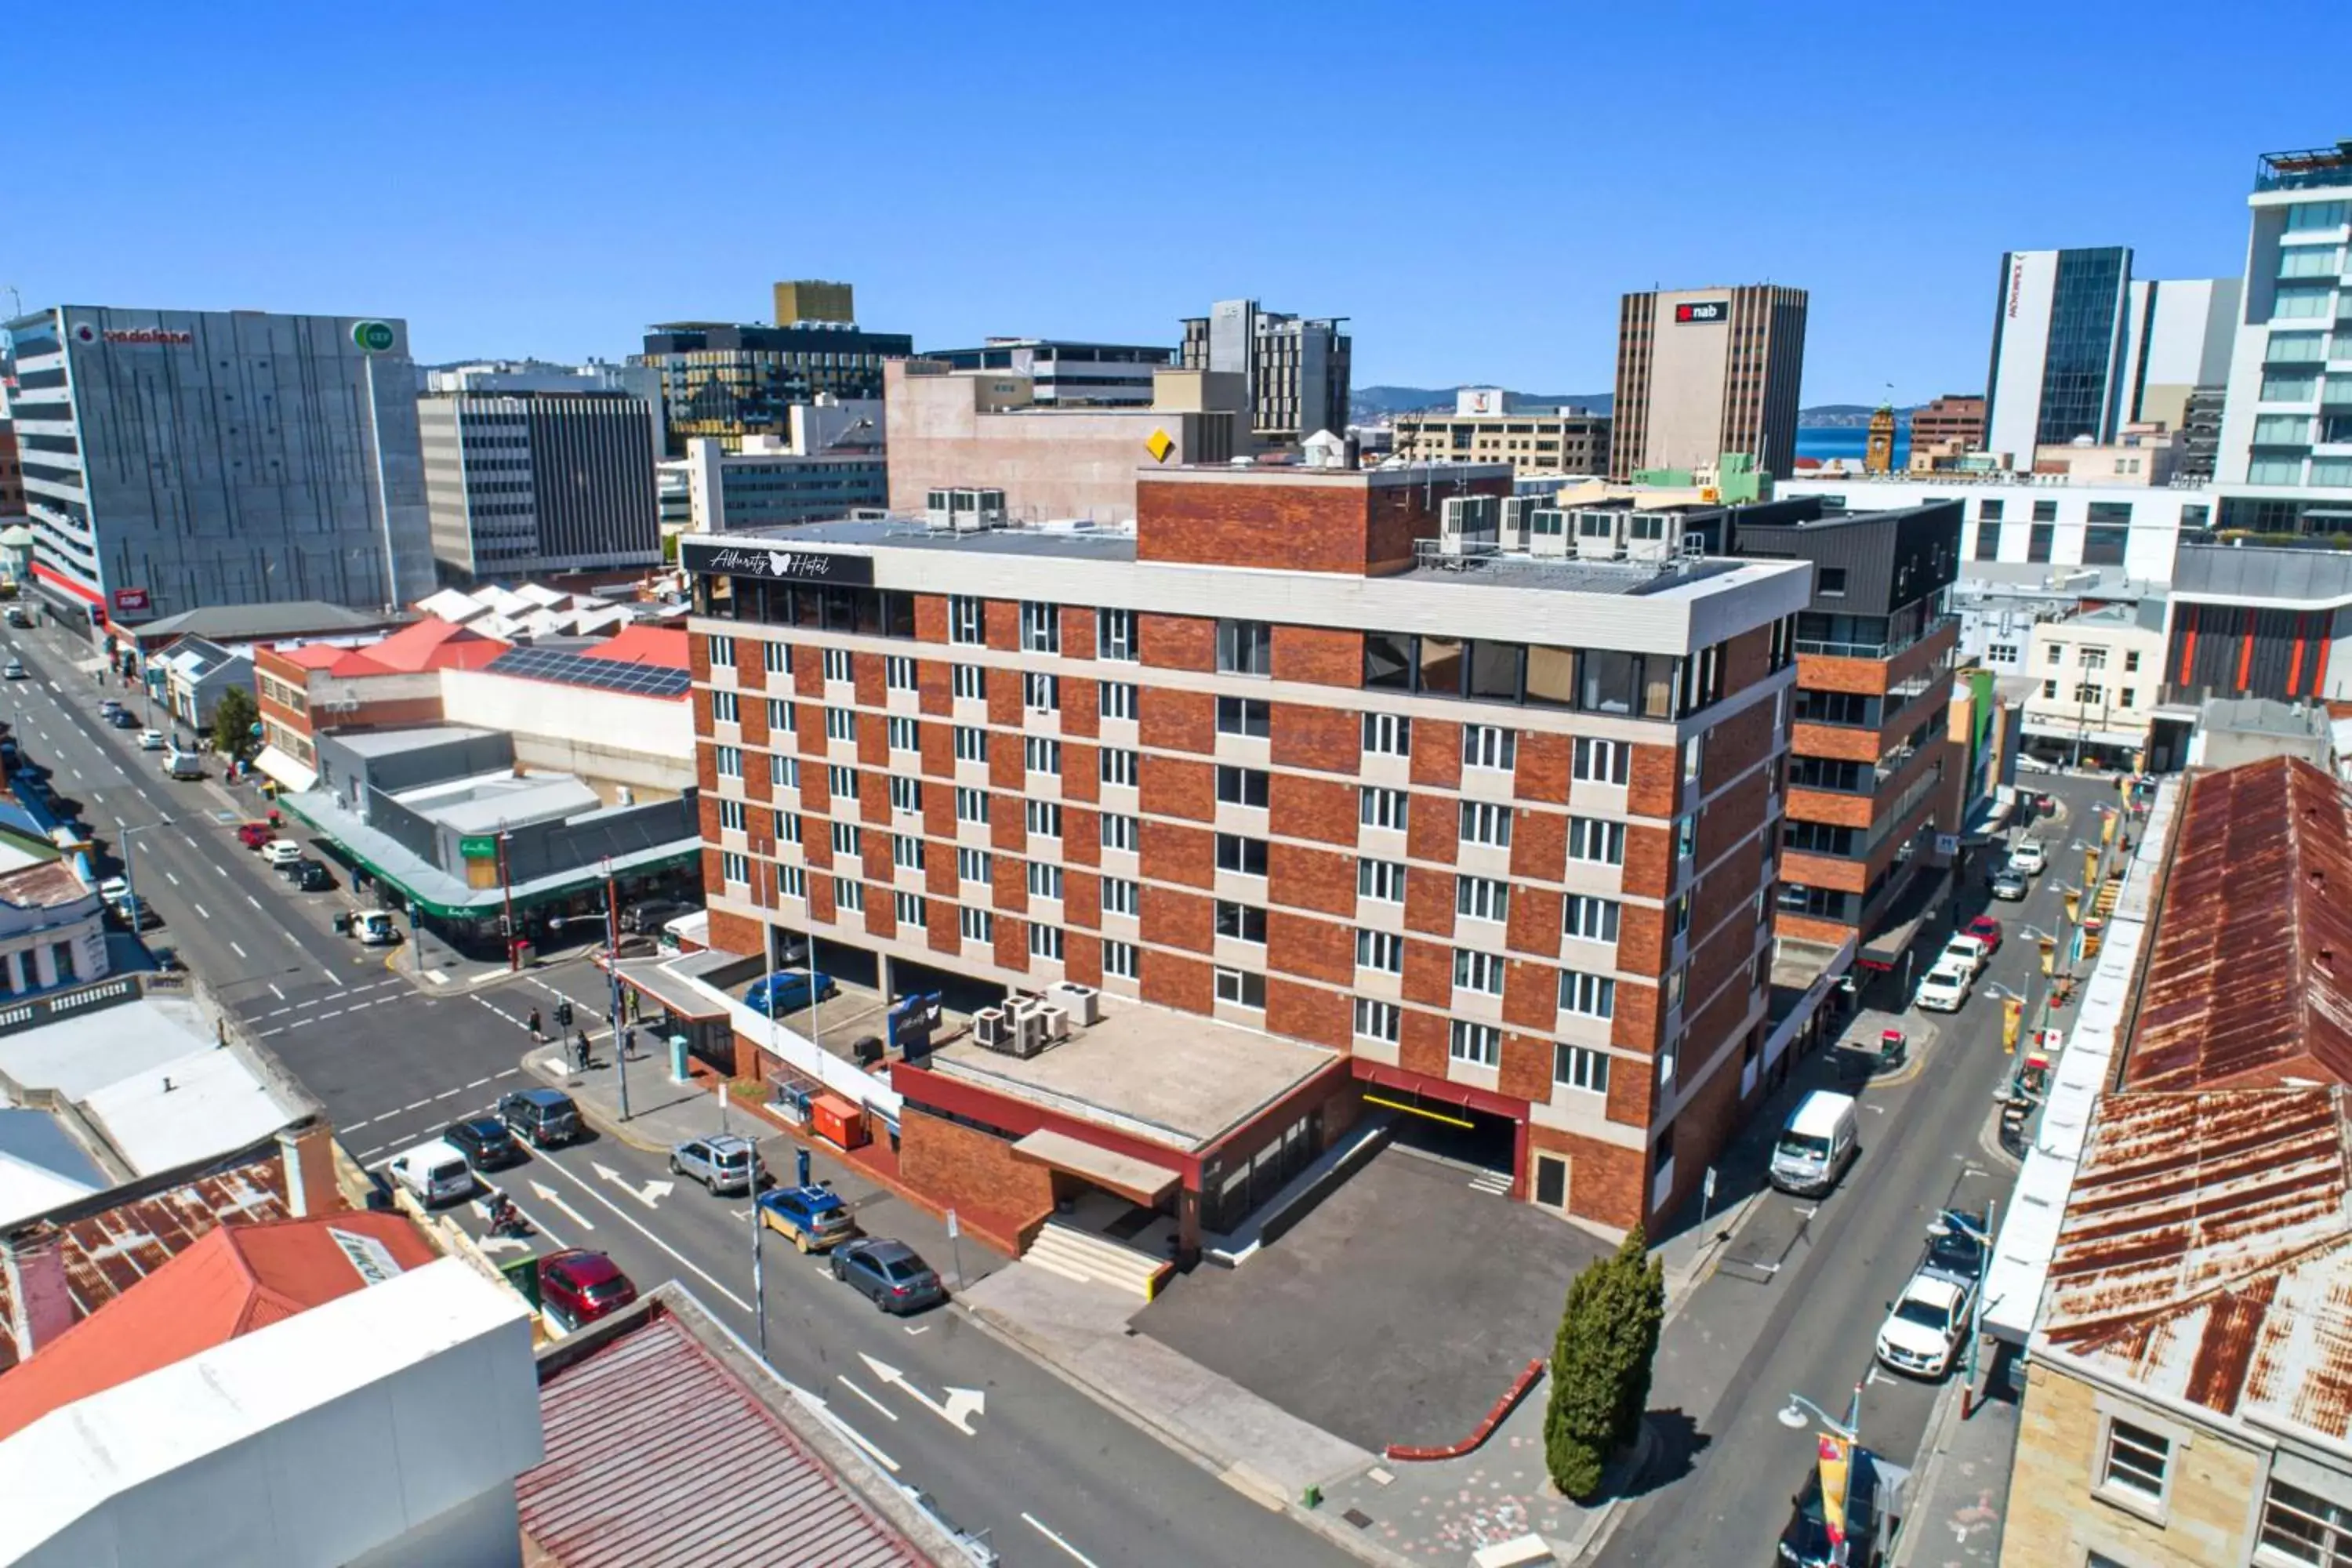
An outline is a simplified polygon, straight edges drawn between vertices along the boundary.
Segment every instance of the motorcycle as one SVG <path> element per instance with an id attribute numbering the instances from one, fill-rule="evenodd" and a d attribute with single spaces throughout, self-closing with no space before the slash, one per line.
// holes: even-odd
<path id="1" fill-rule="evenodd" d="M 488 1225 L 492 1235 L 520 1239 L 534 1235 L 534 1228 L 510 1198 L 499 1194 L 490 1204 Z"/>

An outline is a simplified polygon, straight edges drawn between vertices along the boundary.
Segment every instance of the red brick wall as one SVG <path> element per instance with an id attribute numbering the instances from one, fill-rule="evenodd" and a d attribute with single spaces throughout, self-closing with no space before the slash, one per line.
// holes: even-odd
<path id="1" fill-rule="evenodd" d="M 1635 816 L 1669 818 L 1675 815 L 1680 793 L 1679 760 L 1675 747 L 1637 745 L 1632 748 L 1627 791 L 1627 809 Z"/>
<path id="2" fill-rule="evenodd" d="M 1522 732 L 1517 738 L 1514 792 L 1520 799 L 1566 805 L 1570 788 L 1572 749 L 1570 737 L 1541 732 Z"/>
<path id="3" fill-rule="evenodd" d="M 1289 485 L 1261 481 L 1253 477 L 1229 483 L 1167 481 L 1143 478 L 1138 483 L 1138 552 L 1139 560 L 1362 574 L 1367 564 L 1368 511 L 1364 489 L 1342 485 Z"/>
<path id="4" fill-rule="evenodd" d="M 1358 773 L 1361 752 L 1361 719 L 1355 711 L 1275 702 L 1269 713 L 1269 759 L 1277 765 L 1352 775 Z"/>
<path id="5" fill-rule="evenodd" d="M 1622 1231 L 1644 1220 L 1646 1154 L 1643 1150 L 1623 1148 L 1538 1124 L 1528 1126 L 1530 1181 L 1534 1171 L 1533 1155 L 1539 1152 L 1564 1155 L 1570 1163 L 1569 1211 L 1580 1216 Z"/>
<path id="6" fill-rule="evenodd" d="M 1462 773 L 1461 753 L 1461 724 L 1423 718 L 1413 720 L 1410 780 L 1414 784 L 1435 788 L 1458 789 Z"/>
<path id="7" fill-rule="evenodd" d="M 1358 839 L 1360 810 L 1356 789 L 1345 784 L 1276 772 L 1268 783 L 1268 820 L 1274 832 L 1292 837 L 1309 838 L 1352 847 Z"/>
<path id="8" fill-rule="evenodd" d="M 1356 858 L 1276 840 L 1269 844 L 1267 885 L 1269 903 L 1308 909 L 1343 918 L 1352 917 L 1357 904 Z"/>
<path id="9" fill-rule="evenodd" d="M 1337 630 L 1277 623 L 1271 632 L 1272 674 L 1276 679 L 1351 688 L 1360 686 L 1362 667 L 1362 633 L 1350 630 Z"/>
<path id="10" fill-rule="evenodd" d="M 1214 670 L 1216 623 L 1213 618 L 1145 613 L 1138 616 L 1138 635 L 1143 664 L 1151 667 L 1204 672 Z"/>
<path id="11" fill-rule="evenodd" d="M 1343 988 L 1351 985 L 1354 976 L 1354 942 L 1351 929 L 1338 922 L 1307 917 L 1276 908 L 1268 911 L 1267 967 Z"/>
<path id="12" fill-rule="evenodd" d="M 1139 823 L 1139 864 L 1143 877 L 1200 888 L 1213 886 L 1214 868 L 1214 835 L 1206 828 L 1193 828 L 1147 818 Z"/>
<path id="13" fill-rule="evenodd" d="M 1145 684 L 1138 693 L 1139 730 L 1141 734 L 1150 736 L 1155 747 L 1205 754 L 1213 753 L 1215 743 L 1215 698 L 1210 693 L 1176 690 Z"/>
<path id="14" fill-rule="evenodd" d="M 1014 1159 L 1008 1141 L 929 1115 L 912 1105 L 902 1108 L 898 1169 L 903 1179 L 929 1200 L 943 1205 L 972 1209 L 1013 1222 L 1024 1231 L 1041 1224 L 1053 1214 L 1055 1196 L 1052 1173 L 1045 1167 Z"/>
<path id="15" fill-rule="evenodd" d="M 1141 757 L 1139 797 L 1144 811 L 1204 822 L 1213 820 L 1215 806 L 1215 774 L 1213 763 L 1146 753 Z"/>

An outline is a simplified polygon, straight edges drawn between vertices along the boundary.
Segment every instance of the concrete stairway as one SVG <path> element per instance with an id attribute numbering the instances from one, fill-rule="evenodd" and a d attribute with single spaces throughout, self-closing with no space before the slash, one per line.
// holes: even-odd
<path id="1" fill-rule="evenodd" d="M 1047 1221 L 1025 1252 L 1023 1260 L 1073 1280 L 1106 1285 L 1150 1301 L 1173 1269 L 1172 1263 L 1094 1233 L 1055 1221 Z"/>

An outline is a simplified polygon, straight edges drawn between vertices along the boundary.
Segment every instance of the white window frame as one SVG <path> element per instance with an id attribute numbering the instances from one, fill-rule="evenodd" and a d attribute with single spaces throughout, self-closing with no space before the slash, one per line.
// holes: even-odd
<path id="1" fill-rule="evenodd" d="M 1631 746 L 1613 740 L 1578 736 L 1573 742 L 1571 756 L 1571 776 L 1575 781 L 1622 787 L 1629 782 Z M 1695 769 L 1685 765 L 1685 777 L 1694 776 Z"/>
<path id="2" fill-rule="evenodd" d="M 805 900 L 807 897 L 806 868 L 799 864 L 780 864 L 776 868 L 778 897 L 786 897 Z"/>
<path id="3" fill-rule="evenodd" d="M 1261 877 L 1267 875 L 1266 866 L 1270 866 L 1270 848 L 1265 840 L 1244 835 L 1219 833 L 1215 837 L 1215 865 L 1217 869 L 1227 874 Z M 1257 846 L 1257 858 L 1267 864 L 1255 870 L 1247 869 L 1246 863 L 1251 858 L 1248 848 L 1250 845 Z M 1227 844 L 1236 846 L 1235 859 L 1244 863 L 1229 866 L 1225 863 Z"/>
<path id="4" fill-rule="evenodd" d="M 1219 966 L 1213 970 L 1213 989 L 1217 1001 L 1255 1010 L 1265 1008 L 1265 976 L 1261 973 Z"/>
<path id="5" fill-rule="evenodd" d="M 1401 831 L 1408 828 L 1411 796 L 1402 789 L 1366 785 L 1359 788 L 1360 826 L 1381 829 Z"/>
<path id="6" fill-rule="evenodd" d="M 1058 713 L 1061 706 L 1060 679 L 1059 676 L 1039 671 L 1025 671 L 1023 681 L 1024 707 L 1025 711 Z"/>
<path id="7" fill-rule="evenodd" d="M 1407 868 L 1403 862 L 1386 861 L 1366 858 L 1359 859 L 1358 899 L 1401 905 L 1406 900 Z"/>
<path id="8" fill-rule="evenodd" d="M 736 639 L 730 635 L 711 635 L 709 639 L 709 662 L 713 668 L 736 668 Z"/>
<path id="9" fill-rule="evenodd" d="M 967 786 L 957 787 L 955 797 L 956 819 L 959 823 L 968 823 L 985 826 L 990 822 L 989 791 Z"/>
<path id="10" fill-rule="evenodd" d="M 741 800 L 720 798 L 719 802 L 719 824 L 721 830 L 741 832 L 747 829 L 747 806 Z"/>
<path id="11" fill-rule="evenodd" d="M 1025 768 L 1028 773 L 1058 777 L 1062 772 L 1060 742 L 1050 737 L 1025 735 L 1024 748 Z"/>
<path id="12" fill-rule="evenodd" d="M 992 887 L 992 854 L 987 850 L 968 847 L 960 847 L 957 852 L 959 882 Z"/>
<path id="13" fill-rule="evenodd" d="M 1466 875 L 1456 875 L 1456 914 L 1460 918 L 1479 920 L 1499 924 L 1507 924 L 1510 888 L 1507 881 L 1496 879 Z"/>
<path id="14" fill-rule="evenodd" d="M 766 639 L 763 643 L 763 668 L 766 673 L 788 675 L 793 673 L 792 644 L 781 641 Z"/>
<path id="15" fill-rule="evenodd" d="M 1139 912 L 1139 886 L 1134 879 L 1114 877 L 1102 877 L 1099 881 L 1101 909 L 1104 913 L 1134 917 Z"/>
<path id="16" fill-rule="evenodd" d="M 851 651 L 845 648 L 829 647 L 823 649 L 823 679 L 829 682 L 854 683 L 854 662 Z"/>
<path id="17" fill-rule="evenodd" d="M 1555 1044 L 1553 1079 L 1556 1086 L 1606 1098 L 1611 1058 L 1606 1052 L 1562 1042 Z"/>
<path id="18" fill-rule="evenodd" d="M 955 761 L 986 764 L 988 761 L 988 732 L 982 727 L 958 725 L 953 727 L 953 745 Z"/>
<path id="19" fill-rule="evenodd" d="M 1559 998 L 1559 1011 L 1576 1016 L 1603 1020 L 1613 1019 L 1616 983 L 1612 977 L 1564 968 L 1560 973 Z"/>
<path id="20" fill-rule="evenodd" d="M 1455 992 L 1500 997 L 1504 990 L 1506 961 L 1502 955 L 1475 949 L 1456 947 L 1454 951 L 1454 988 Z"/>
<path id="21" fill-rule="evenodd" d="M 771 736 L 781 733 L 788 734 L 796 732 L 795 705 L 787 699 L 771 697 L 766 700 L 766 715 Z"/>
<path id="22" fill-rule="evenodd" d="M 894 894 L 894 916 L 898 926 L 927 927 L 927 911 L 924 899 L 921 895 L 900 889 Z"/>
<path id="23" fill-rule="evenodd" d="M 1591 895 L 1569 894 L 1563 900 L 1562 934 L 1564 938 L 1613 944 L 1618 940 L 1622 908 L 1618 900 Z"/>
<path id="24" fill-rule="evenodd" d="M 831 741 L 855 743 L 856 737 L 856 712 L 849 708 L 828 706 L 824 709 L 826 738 Z"/>
<path id="25" fill-rule="evenodd" d="M 829 764 L 827 768 L 828 792 L 836 804 L 845 801 L 855 803 L 861 799 L 856 770 L 848 764 Z"/>
<path id="26" fill-rule="evenodd" d="M 1359 928 L 1356 931 L 1356 966 L 1358 970 L 1401 975 L 1403 963 L 1404 939 L 1401 934 L 1369 928 Z"/>
<path id="27" fill-rule="evenodd" d="M 1062 961 L 1066 955 L 1063 928 L 1041 922 L 1031 922 L 1027 925 L 1030 957 Z"/>
<path id="28" fill-rule="evenodd" d="M 1401 757 L 1410 757 L 1412 720 L 1406 715 L 1379 712 L 1368 712 L 1363 715 L 1361 730 L 1361 750 L 1365 754 Z"/>
<path id="29" fill-rule="evenodd" d="M 950 595 L 948 601 L 949 616 L 949 640 L 952 645 L 983 646 L 985 642 L 985 601 L 979 596 Z"/>
<path id="30" fill-rule="evenodd" d="M 720 856 L 723 882 L 735 885 L 749 885 L 749 857 L 741 851 L 722 850 Z"/>
<path id="31" fill-rule="evenodd" d="M 890 805 L 893 811 L 918 814 L 922 810 L 921 782 L 916 778 L 893 774 L 888 776 Z"/>
<path id="32" fill-rule="evenodd" d="M 1401 1010 L 1394 1003 L 1356 996 L 1353 1000 L 1353 1034 L 1355 1037 L 1393 1044 L 1398 1043 L 1401 1030 Z"/>
<path id="33" fill-rule="evenodd" d="M 1052 603 L 1023 600 L 1020 605 L 1020 647 L 1026 652 L 1057 655 L 1061 652 L 1060 605 Z"/>
<path id="34" fill-rule="evenodd" d="M 989 910 L 962 906 L 959 910 L 959 930 L 962 940 L 993 944 L 993 913 Z"/>
<path id="35" fill-rule="evenodd" d="M 1498 1068 L 1500 1064 L 1501 1030 L 1498 1026 L 1461 1019 L 1451 1020 L 1448 1047 L 1449 1060 L 1491 1068 Z"/>
<path id="36" fill-rule="evenodd" d="M 834 855 L 854 858 L 862 858 L 862 845 L 861 829 L 857 824 L 834 821 L 830 826 L 830 841 Z"/>
<path id="37" fill-rule="evenodd" d="M 986 671 L 983 666 L 959 663 L 951 666 L 951 696 L 959 700 L 986 700 Z"/>
<path id="38" fill-rule="evenodd" d="M 1097 658 L 1102 660 L 1136 663 L 1140 658 L 1136 634 L 1135 612 L 1130 609 L 1097 609 Z"/>
<path id="39" fill-rule="evenodd" d="M 1099 782 L 1106 786 L 1136 787 L 1140 765 L 1138 753 L 1132 750 L 1118 748 L 1103 748 L 1098 752 L 1099 764 Z"/>
<path id="40" fill-rule="evenodd" d="M 1624 855 L 1625 825 L 1596 817 L 1570 816 L 1568 838 L 1568 859 L 1580 863 L 1622 867 Z"/>
<path id="41" fill-rule="evenodd" d="M 743 776 L 742 752 L 740 746 L 730 744 L 721 744 L 714 747 L 714 767 L 718 777 L 741 780 Z"/>
<path id="42" fill-rule="evenodd" d="M 1511 843 L 1512 808 L 1505 803 L 1466 800 L 1459 802 L 1459 842 L 1488 847 L 1507 849 Z"/>
<path id="43" fill-rule="evenodd" d="M 919 737 L 916 720 L 908 717 L 893 715 L 887 718 L 886 725 L 887 743 L 890 751 L 919 754 Z"/>
<path id="44" fill-rule="evenodd" d="M 918 689 L 916 661 L 909 656 L 898 655 L 885 657 L 885 684 L 887 690 L 913 692 Z"/>
<path id="45" fill-rule="evenodd" d="M 1463 727 L 1463 767 L 1508 773 L 1515 769 L 1516 749 L 1516 731 L 1506 727 L 1469 723 Z"/>
<path id="46" fill-rule="evenodd" d="M 925 841 L 919 835 L 892 835 L 893 865 L 898 868 L 919 871 L 926 869 Z"/>
<path id="47" fill-rule="evenodd" d="M 1032 898 L 1049 898 L 1058 901 L 1065 898 L 1065 879 L 1063 867 L 1050 862 L 1033 860 L 1026 862 L 1025 877 L 1028 893 Z"/>
<path id="48" fill-rule="evenodd" d="M 1101 943 L 1102 966 L 1104 974 L 1133 981 L 1139 977 L 1139 952 L 1135 944 L 1123 941 L 1106 939 Z"/>
<path id="49" fill-rule="evenodd" d="M 1138 689 L 1134 683 L 1112 681 L 1098 683 L 1098 717 L 1103 720 L 1134 721 L 1138 717 Z"/>
<path id="50" fill-rule="evenodd" d="M 1058 802 L 1034 800 L 1024 801 L 1024 826 L 1028 836 L 1059 840 L 1063 835 L 1062 807 Z"/>
<path id="51" fill-rule="evenodd" d="M 1100 846 L 1103 849 L 1131 853 L 1138 852 L 1139 836 L 1138 818 L 1132 815 L 1115 813 L 1102 813 L 1099 817 Z"/>
<path id="52" fill-rule="evenodd" d="M 740 724 L 740 695 L 732 689 L 715 689 L 711 695 L 712 714 L 714 723 Z"/>
<path id="53" fill-rule="evenodd" d="M 866 911 L 864 883 L 856 879 L 835 876 L 834 879 L 834 892 L 836 913 L 846 911 L 861 913 Z"/>

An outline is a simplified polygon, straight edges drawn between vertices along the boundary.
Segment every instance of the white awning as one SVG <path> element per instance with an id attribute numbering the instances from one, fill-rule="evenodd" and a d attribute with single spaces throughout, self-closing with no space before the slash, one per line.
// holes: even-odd
<path id="1" fill-rule="evenodd" d="M 1017 1140 L 1011 1147 L 1014 1158 L 1075 1174 L 1139 1205 L 1155 1205 L 1181 1182 L 1180 1171 L 1096 1145 L 1054 1130 L 1040 1130 Z"/>
<path id="2" fill-rule="evenodd" d="M 286 789 L 299 793 L 310 791 L 316 786 L 317 770 L 301 763 L 275 745 L 268 745 L 253 759 L 254 766 Z"/>

